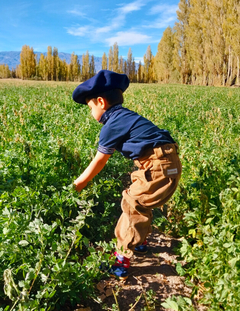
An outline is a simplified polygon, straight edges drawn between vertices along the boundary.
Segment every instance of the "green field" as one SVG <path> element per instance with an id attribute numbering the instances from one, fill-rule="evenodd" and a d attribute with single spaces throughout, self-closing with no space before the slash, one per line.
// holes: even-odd
<path id="1" fill-rule="evenodd" d="M 103 171 L 79 194 L 72 189 L 72 182 L 84 169 L 95 155 L 101 126 L 90 115 L 88 107 L 76 105 L 70 97 L 77 83 L 67 83 L 0 80 L 0 310 L 56 310 L 68 301 L 74 305 L 94 294 L 94 283 L 103 276 L 98 269 L 100 262 L 108 260 L 113 246 L 113 228 L 120 211 L 121 192 L 126 182 L 126 174 L 132 169 L 132 162 L 122 157 L 116 152 L 110 159 Z M 179 253 L 188 262 L 184 269 L 187 282 L 193 286 L 193 294 L 204 293 L 203 302 L 209 306 L 209 310 L 237 310 L 240 304 L 240 215 L 240 171 L 239 166 L 240 144 L 240 90 L 236 88 L 221 88 L 178 85 L 132 84 L 126 92 L 124 105 L 148 118 L 161 128 L 168 129 L 180 146 L 180 155 L 183 166 L 183 174 L 177 191 L 168 204 L 168 217 L 155 213 L 154 224 L 167 233 L 184 238 Z M 104 251 L 99 251 L 99 244 Z"/>

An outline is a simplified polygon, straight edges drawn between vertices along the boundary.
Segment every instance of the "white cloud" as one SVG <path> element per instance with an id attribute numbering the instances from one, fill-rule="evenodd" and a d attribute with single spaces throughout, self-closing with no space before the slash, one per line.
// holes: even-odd
<path id="1" fill-rule="evenodd" d="M 160 29 L 168 27 L 172 22 L 176 20 L 176 12 L 178 8 L 178 6 L 176 5 L 169 5 L 165 4 L 161 5 L 161 4 L 152 7 L 149 12 L 150 15 L 158 15 L 158 17 L 154 20 L 151 21 L 151 23 L 147 24 L 144 25 L 143 28 L 153 28 Z"/>
<path id="2" fill-rule="evenodd" d="M 144 63 L 143 58 L 144 57 L 134 57 L 135 62 L 139 64 L 140 60 L 141 62 L 142 65 Z"/>
<path id="3" fill-rule="evenodd" d="M 112 45 L 116 42 L 118 43 L 118 46 L 124 46 L 133 45 L 137 44 L 148 43 L 151 41 L 151 37 L 147 35 L 142 34 L 134 31 L 128 31 L 124 32 L 117 32 L 116 36 L 111 37 L 106 39 L 107 44 L 111 46 Z"/>
<path id="4" fill-rule="evenodd" d="M 163 5 L 158 5 L 154 6 L 150 9 L 149 14 L 153 15 L 161 13 L 165 15 L 170 15 L 168 14 L 176 16 L 176 12 L 178 8 L 178 5 L 169 5 L 165 4 Z"/>
<path id="5" fill-rule="evenodd" d="M 96 34 L 106 33 L 110 32 L 110 31 L 115 29 L 116 27 L 114 24 L 110 26 L 108 26 L 97 28 L 94 30 Z"/>
<path id="6" fill-rule="evenodd" d="M 142 6 L 146 5 L 142 0 L 138 0 L 136 1 L 122 6 L 114 11 L 116 12 L 115 15 L 110 24 L 104 27 L 99 27 L 101 28 L 96 29 L 96 33 L 107 33 L 119 28 L 125 24 L 125 22 L 127 14 L 131 13 L 131 12 L 140 10 Z"/>
<path id="7" fill-rule="evenodd" d="M 77 36 L 87 36 L 91 35 L 92 40 L 93 38 L 97 39 L 97 36 L 99 40 L 103 39 L 99 37 L 100 34 L 106 34 L 118 29 L 119 29 L 123 26 L 124 26 L 127 15 L 131 13 L 132 12 L 140 10 L 142 7 L 146 5 L 146 0 L 144 3 L 142 0 L 138 0 L 133 2 L 132 2 L 125 5 L 122 5 L 113 11 L 114 15 L 114 17 L 106 26 L 97 28 L 92 25 L 96 23 L 94 23 L 90 26 L 80 27 L 75 27 L 67 28 L 67 32 L 72 35 Z M 83 18 L 88 19 L 86 14 L 74 9 L 75 10 L 68 11 L 68 13 L 79 16 Z M 92 23 L 97 21 L 92 19 Z"/>
<path id="8" fill-rule="evenodd" d="M 89 26 L 83 26 L 85 27 L 81 27 L 73 28 L 75 27 L 67 28 L 67 33 L 68 33 L 74 36 L 79 36 L 83 37 L 89 35 L 87 34 L 91 33 L 91 30 Z"/>
<path id="9" fill-rule="evenodd" d="M 164 18 L 166 17 L 161 17 L 158 19 L 154 21 L 152 21 L 154 22 L 148 25 L 145 25 L 144 28 L 155 28 L 160 29 L 168 27 L 171 23 L 171 22 L 175 21 L 176 18 L 172 16 L 173 17 Z"/>
<path id="10" fill-rule="evenodd" d="M 75 9 L 67 11 L 67 13 L 77 16 L 78 16 L 91 22 L 95 22 L 97 20 L 95 20 L 87 15 L 88 14 L 84 13 L 81 11 L 77 9 Z"/>
<path id="11" fill-rule="evenodd" d="M 139 0 L 141 1 L 137 1 L 133 2 L 121 7 L 119 10 L 120 14 L 127 14 L 141 9 L 141 7 L 146 5 L 146 4 L 142 2 L 144 1 Z"/>
<path id="12" fill-rule="evenodd" d="M 88 37 L 93 42 L 106 42 L 107 46 L 112 46 L 116 41 L 119 46 L 132 46 L 138 44 L 148 44 L 158 42 L 158 40 L 154 40 L 151 35 L 146 34 L 139 29 L 158 29 L 165 28 L 171 24 L 176 18 L 176 11 L 178 7 L 175 5 L 155 5 L 145 14 L 152 15 L 156 15 L 155 18 L 151 18 L 150 22 L 142 21 L 142 25 L 138 24 L 138 28 L 132 29 L 130 26 L 128 31 L 123 30 L 127 20 L 131 18 L 131 13 L 141 10 L 142 14 L 142 8 L 148 4 L 148 0 L 137 0 L 130 3 L 118 5 L 112 12 L 108 12 L 108 18 L 104 21 L 107 22 L 99 27 L 99 23 L 104 20 L 104 14 L 99 21 L 93 20 L 85 26 L 70 27 L 66 29 L 70 35 L 82 37 Z M 85 12 L 83 14 L 77 10 L 72 10 L 67 12 L 76 15 L 86 19 Z"/>
<path id="13" fill-rule="evenodd" d="M 86 14 L 82 12 L 81 12 L 78 10 L 74 9 L 66 12 L 74 15 L 80 16 L 85 18 L 86 16 Z"/>

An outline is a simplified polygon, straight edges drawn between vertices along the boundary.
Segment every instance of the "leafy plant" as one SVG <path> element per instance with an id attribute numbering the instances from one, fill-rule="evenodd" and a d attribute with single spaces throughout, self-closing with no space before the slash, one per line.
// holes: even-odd
<path id="1" fill-rule="evenodd" d="M 56 310 L 62 308 L 66 303 L 73 306 L 87 297 L 94 297 L 94 283 L 103 276 L 98 268 L 100 262 L 110 260 L 111 251 L 114 247 L 113 229 L 120 213 L 120 199 L 126 175 L 132 168 L 132 163 L 116 153 L 111 157 L 103 171 L 79 194 L 72 189 L 72 182 L 88 165 L 96 151 L 101 125 L 91 118 L 86 107 L 81 107 L 72 101 L 71 95 L 75 85 L 68 83 L 5 82 L 0 80 L 0 276 L 0 305 L 5 310 Z M 125 94 L 125 105 L 153 121 L 158 127 L 168 129 L 179 145 L 183 171 L 178 189 L 164 208 L 164 214 L 154 210 L 154 225 L 169 233 L 184 237 L 179 253 L 187 263 L 183 271 L 179 265 L 176 269 L 194 285 L 193 298 L 199 289 L 209 310 L 236 310 L 239 305 L 240 242 L 239 225 L 239 190 L 240 186 L 239 153 L 239 124 L 240 94 L 238 89 L 172 85 L 156 85 L 132 84 Z M 179 308 L 192 308 L 189 300 L 173 297 L 164 303 L 172 303 Z"/>
<path id="2" fill-rule="evenodd" d="M 192 303 L 191 299 L 190 299 L 187 297 L 178 296 L 178 297 L 173 296 L 168 298 L 167 298 L 165 302 L 161 304 L 165 309 L 170 309 L 176 311 L 192 311 L 197 310 L 193 307 Z"/>

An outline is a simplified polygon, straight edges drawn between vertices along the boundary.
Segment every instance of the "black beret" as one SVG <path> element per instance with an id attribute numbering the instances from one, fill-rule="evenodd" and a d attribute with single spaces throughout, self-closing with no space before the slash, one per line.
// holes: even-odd
<path id="1" fill-rule="evenodd" d="M 86 98 L 107 91 L 114 89 L 121 89 L 123 93 L 128 87 L 129 85 L 129 80 L 126 74 L 120 74 L 112 71 L 106 70 L 100 70 L 96 75 L 79 85 L 73 92 L 72 97 L 75 102 L 82 104 L 87 104 L 86 102 Z"/>

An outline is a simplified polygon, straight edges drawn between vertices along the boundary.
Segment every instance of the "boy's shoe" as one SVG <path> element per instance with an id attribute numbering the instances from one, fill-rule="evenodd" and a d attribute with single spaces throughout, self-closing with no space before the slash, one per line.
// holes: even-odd
<path id="1" fill-rule="evenodd" d="M 107 270 L 110 275 L 110 276 L 115 277 L 121 280 L 124 280 L 128 278 L 128 269 L 130 265 L 130 259 L 127 258 L 118 254 L 116 251 L 114 254 L 116 257 L 115 262 L 109 269 L 109 266 L 107 265 L 101 264 L 100 269 L 105 271 Z"/>
<path id="2" fill-rule="evenodd" d="M 128 268 L 126 268 L 122 266 L 118 266 L 112 265 L 112 266 L 108 271 L 110 274 L 110 276 L 118 278 L 121 280 L 126 280 L 128 277 Z"/>
<path id="3" fill-rule="evenodd" d="M 143 244 L 139 245 L 140 246 L 135 247 L 134 252 L 140 254 L 146 254 L 148 251 L 147 241 L 144 241 Z"/>
<path id="4" fill-rule="evenodd" d="M 123 256 L 115 252 L 114 254 L 116 257 L 115 263 L 112 266 L 108 271 L 112 277 L 115 277 L 121 279 L 119 280 L 124 280 L 128 278 L 128 269 L 130 265 L 130 259 Z"/>
<path id="5" fill-rule="evenodd" d="M 130 267 L 130 259 L 121 255 L 120 255 L 116 252 L 114 252 L 115 257 L 116 255 L 115 263 L 112 265 L 114 266 L 128 268 Z"/>

